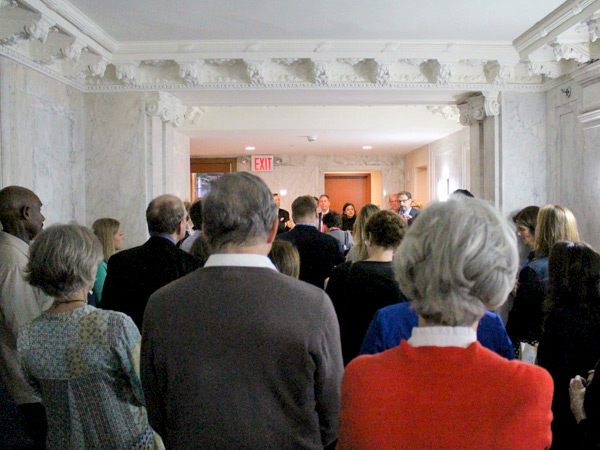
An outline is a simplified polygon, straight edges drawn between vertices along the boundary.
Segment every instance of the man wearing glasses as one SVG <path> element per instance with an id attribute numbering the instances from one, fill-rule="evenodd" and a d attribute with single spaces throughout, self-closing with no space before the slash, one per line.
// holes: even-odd
<path id="1" fill-rule="evenodd" d="M 411 219 L 415 219 L 420 211 L 412 208 L 412 197 L 410 192 L 406 191 L 402 191 L 398 193 L 398 200 L 400 204 L 400 208 L 399 213 L 402 219 L 408 222 Z"/>

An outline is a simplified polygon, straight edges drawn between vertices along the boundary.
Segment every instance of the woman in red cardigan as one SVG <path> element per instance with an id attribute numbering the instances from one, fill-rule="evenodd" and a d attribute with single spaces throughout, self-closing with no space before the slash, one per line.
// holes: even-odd
<path id="1" fill-rule="evenodd" d="M 342 384 L 342 406 L 338 448 L 343 449 L 543 449 L 551 447 L 551 434 L 553 381 L 549 374 L 542 368 L 518 361 L 509 361 L 482 347 L 476 340 L 476 326 L 486 310 L 493 310 L 502 304 L 513 286 L 518 264 L 515 230 L 484 200 L 458 198 L 430 206 L 422 212 L 406 235 L 398 251 L 396 262 L 401 290 L 410 298 L 419 317 L 419 327 L 414 328 L 410 339 L 383 353 L 358 357 L 347 366 Z"/>

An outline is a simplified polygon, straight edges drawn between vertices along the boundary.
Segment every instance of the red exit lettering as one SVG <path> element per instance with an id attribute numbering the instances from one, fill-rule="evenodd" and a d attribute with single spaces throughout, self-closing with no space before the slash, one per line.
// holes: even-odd
<path id="1" fill-rule="evenodd" d="M 273 157 L 271 156 L 253 156 L 253 171 L 272 171 Z"/>

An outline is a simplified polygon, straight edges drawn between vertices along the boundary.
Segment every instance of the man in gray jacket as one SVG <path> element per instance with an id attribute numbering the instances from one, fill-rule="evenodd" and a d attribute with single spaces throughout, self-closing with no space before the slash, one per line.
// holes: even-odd
<path id="1" fill-rule="evenodd" d="M 142 337 L 142 379 L 151 426 L 162 436 L 167 448 L 182 449 L 198 448 L 227 449 L 233 448 L 320 449 L 333 443 L 337 436 L 340 385 L 343 369 L 337 319 L 330 300 L 323 290 L 279 273 L 267 257 L 278 228 L 277 208 L 265 183 L 254 175 L 242 172 L 224 176 L 213 183 L 210 193 L 203 200 L 204 231 L 214 251 L 204 267 L 162 288 L 152 295 L 145 312 Z"/>

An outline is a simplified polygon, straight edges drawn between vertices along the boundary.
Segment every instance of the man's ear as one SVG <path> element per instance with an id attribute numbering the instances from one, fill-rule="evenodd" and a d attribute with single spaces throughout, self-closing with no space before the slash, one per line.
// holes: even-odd
<path id="1" fill-rule="evenodd" d="M 30 216 L 30 206 L 28 205 L 24 205 L 20 210 L 20 214 L 21 218 L 25 220 L 29 220 Z"/>
<path id="2" fill-rule="evenodd" d="M 267 243 L 270 244 L 272 244 L 277 234 L 279 220 L 276 217 L 276 220 L 275 220 L 271 230 L 269 231 Z"/>

